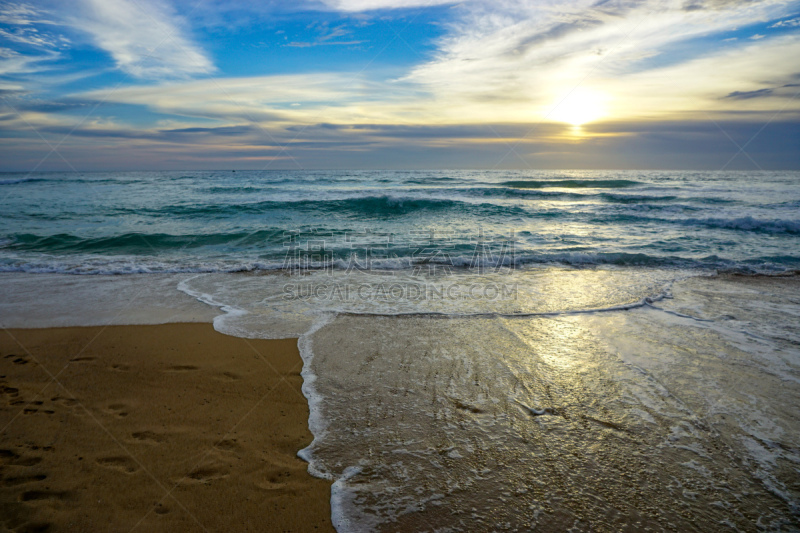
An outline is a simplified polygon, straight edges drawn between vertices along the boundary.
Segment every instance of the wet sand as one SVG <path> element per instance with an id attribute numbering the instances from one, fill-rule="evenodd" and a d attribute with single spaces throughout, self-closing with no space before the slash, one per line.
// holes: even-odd
<path id="1" fill-rule="evenodd" d="M 153 326 L 126 326 L 0 330 L 0 528 L 18 531 L 330 531 L 330 482 L 311 477 L 296 453 L 313 439 L 307 428 L 308 406 L 301 392 L 301 362 L 295 340 L 247 340 L 219 334 L 210 324 L 172 324 Z"/>

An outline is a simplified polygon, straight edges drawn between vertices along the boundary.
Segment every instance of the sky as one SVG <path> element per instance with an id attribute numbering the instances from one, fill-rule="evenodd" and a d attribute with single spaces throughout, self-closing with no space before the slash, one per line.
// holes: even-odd
<path id="1" fill-rule="evenodd" d="M 644 169 L 773 170 L 800 169 L 800 1 L 762 0 L 497 0 L 493 1 L 401 0 L 74 0 L 0 1 L 0 172 L 201 169 L 428 169 L 451 168 L 504 169 Z"/>

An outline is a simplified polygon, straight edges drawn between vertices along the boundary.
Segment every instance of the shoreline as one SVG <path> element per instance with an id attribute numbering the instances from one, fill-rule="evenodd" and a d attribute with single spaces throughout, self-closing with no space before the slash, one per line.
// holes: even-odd
<path id="1" fill-rule="evenodd" d="M 318 313 L 307 324 L 279 308 L 269 313 L 259 285 L 212 282 L 192 288 L 212 305 L 179 288 L 177 298 L 160 304 L 172 279 L 155 275 L 156 289 L 121 279 L 128 295 L 144 289 L 144 297 L 112 304 L 112 291 L 102 290 L 94 308 L 65 315 L 60 311 L 70 301 L 86 305 L 93 282 L 69 284 L 65 291 L 48 291 L 46 282 L 37 287 L 39 320 L 117 319 L 134 316 L 158 319 L 164 309 L 176 318 L 214 313 L 214 322 L 4 330 L 0 335 L 0 477 L 0 525 L 20 531 L 117 529 L 122 531 L 275 530 L 377 529 L 382 523 L 417 528 L 434 520 L 440 527 L 474 529 L 451 512 L 463 506 L 461 517 L 479 516 L 488 529 L 501 513 L 519 527 L 562 529 L 578 518 L 584 524 L 605 523 L 607 509 L 629 509 L 614 516 L 614 524 L 675 524 L 675 511 L 688 505 L 693 518 L 710 525 L 724 518 L 711 494 L 751 495 L 758 503 L 742 508 L 741 520 L 789 524 L 796 501 L 783 461 L 796 462 L 795 423 L 766 391 L 780 391 L 781 402 L 796 406 L 796 364 L 785 355 L 795 353 L 798 339 L 790 322 L 800 277 L 718 274 L 674 279 L 659 304 L 579 312 L 537 313 L 518 316 L 370 315 L 344 312 Z M 591 301 L 650 289 L 652 277 L 618 288 L 616 271 L 554 272 L 552 276 L 531 278 L 556 307 L 588 294 Z M 498 473 L 497 482 L 520 484 L 514 500 L 527 502 L 521 515 L 501 497 L 481 512 L 487 499 L 458 487 L 492 481 L 475 475 L 475 460 L 490 470 L 516 456 L 525 475 Z M 556 492 L 543 489 L 562 477 L 553 469 L 565 463 L 577 474 L 595 472 L 588 488 L 573 479 Z M 653 473 L 639 459 L 658 449 L 668 476 Z M 477 447 L 485 423 L 507 437 L 497 450 L 490 439 Z M 3 310 L 5 324 L 25 321 L 25 310 L 10 301 Z M 790 488 L 773 494 L 754 480 L 754 467 L 773 486 Z M 691 495 L 671 492 L 670 478 L 697 488 Z M 259 335 L 303 331 L 283 340 L 255 340 Z M 650 475 L 645 485 L 618 483 L 622 478 Z M 775 426 L 755 425 L 763 413 L 770 413 Z M 44 387 L 55 374 L 74 398 L 54 384 Z M 669 503 L 662 511 L 647 506 L 655 498 Z M 431 475 L 445 466 L 450 470 L 447 479 Z M 726 417 L 716 418 L 715 405 L 726 406 Z M 4 428 L 9 423 L 18 438 L 11 442 Z M 594 503 L 573 504 L 591 492 Z M 513 371 L 497 373 L 499 360 Z M 539 458 L 553 457 L 544 471 Z M 13 339 L 32 350 L 29 358 Z M 733 455 L 716 453 L 723 443 Z M 413 483 L 404 472 L 420 473 Z M 599 456 L 607 466 L 594 470 Z M 410 491 L 426 486 L 428 494 Z"/>
<path id="2" fill-rule="evenodd" d="M 173 323 L 164 325 L 11 329 L 0 331 L 0 462 L 1 524 L 8 528 L 61 531 L 73 530 L 178 531 L 227 530 L 331 530 L 330 482 L 311 476 L 297 452 L 311 442 L 308 404 L 300 389 L 302 363 L 295 339 L 269 340 L 242 339 L 219 333 L 209 323 Z"/>

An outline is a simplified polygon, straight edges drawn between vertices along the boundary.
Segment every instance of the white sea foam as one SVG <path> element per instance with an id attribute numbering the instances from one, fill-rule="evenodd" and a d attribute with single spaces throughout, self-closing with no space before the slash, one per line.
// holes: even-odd
<path id="1" fill-rule="evenodd" d="M 309 407 L 309 429 L 315 440 L 322 438 L 327 426 L 321 407 L 323 399 L 316 391 L 315 384 L 317 377 L 312 370 L 313 352 L 313 334 L 325 326 L 335 317 L 335 313 L 320 314 L 309 330 L 298 339 L 298 348 L 304 364 L 301 373 L 304 381 L 302 390 L 308 401 Z M 298 456 L 309 462 L 309 472 L 318 477 L 332 479 L 331 474 L 316 468 L 312 460 L 310 446 L 299 451 Z"/>

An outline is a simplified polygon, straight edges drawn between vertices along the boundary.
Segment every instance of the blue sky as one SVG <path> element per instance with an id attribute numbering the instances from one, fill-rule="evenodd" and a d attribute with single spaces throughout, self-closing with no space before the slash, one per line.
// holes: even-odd
<path id="1" fill-rule="evenodd" d="M 333 0 L 224 2 L 220 0 L 42 0 L 34 2 L 0 1 L 0 161 L 1 171 L 250 168 L 619 168 L 800 169 L 800 2 L 771 0 L 595 0 L 555 1 Z"/>

